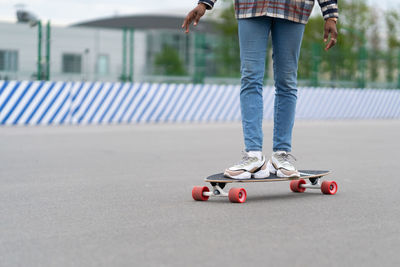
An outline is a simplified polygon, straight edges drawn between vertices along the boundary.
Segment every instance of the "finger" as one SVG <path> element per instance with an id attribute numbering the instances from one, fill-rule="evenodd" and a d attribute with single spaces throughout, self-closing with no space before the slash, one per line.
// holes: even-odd
<path id="1" fill-rule="evenodd" d="M 182 28 L 184 28 L 186 33 L 189 32 L 189 27 L 193 20 L 194 15 L 193 12 L 190 12 L 186 17 L 182 26 Z"/>
<path id="2" fill-rule="evenodd" d="M 186 24 L 187 19 L 185 17 L 185 19 L 181 27 L 182 28 L 184 28 Z"/>
<path id="3" fill-rule="evenodd" d="M 185 19 L 181 27 L 182 29 L 186 27 L 187 21 L 186 19 Z"/>
<path id="4" fill-rule="evenodd" d="M 325 49 L 326 51 L 330 49 L 331 47 L 335 46 L 336 42 L 336 39 L 332 38 L 331 39 L 327 45 Z"/>
<path id="5" fill-rule="evenodd" d="M 194 25 L 195 27 L 198 23 L 201 17 L 200 13 L 199 15 L 198 13 L 194 20 Z"/>
<path id="6" fill-rule="evenodd" d="M 328 41 L 329 33 L 330 32 L 329 28 L 325 28 L 324 33 L 324 38 L 323 36 L 324 40 L 324 44 L 325 43 Z"/>
<path id="7" fill-rule="evenodd" d="M 185 20 L 182 26 L 182 27 L 185 31 L 186 33 L 188 31 L 188 27 L 187 29 L 188 25 L 188 22 L 189 21 Z"/>
<path id="8" fill-rule="evenodd" d="M 337 42 L 338 34 L 338 33 L 336 29 L 334 30 L 333 30 L 331 34 L 331 38 L 335 39 Z"/>
<path id="9" fill-rule="evenodd" d="M 333 41 L 329 41 L 325 48 L 325 51 L 327 51 L 331 48 L 332 42 Z"/>
<path id="10" fill-rule="evenodd" d="M 189 32 L 190 24 L 192 23 L 192 19 L 191 17 L 187 17 L 184 24 L 185 32 L 187 33 Z"/>
<path id="11" fill-rule="evenodd" d="M 185 33 L 189 33 L 191 23 L 192 23 L 192 20 L 190 20 L 190 22 L 188 22 L 185 28 Z"/>
<path id="12" fill-rule="evenodd" d="M 330 48 L 336 45 L 337 41 L 336 39 L 332 38 L 331 39 L 331 43 L 330 41 L 331 44 L 329 48 Z"/>
<path id="13" fill-rule="evenodd" d="M 190 24 L 190 17 L 188 14 L 184 20 L 183 25 L 182 23 L 182 28 L 184 28 L 188 25 L 186 24 Z"/>

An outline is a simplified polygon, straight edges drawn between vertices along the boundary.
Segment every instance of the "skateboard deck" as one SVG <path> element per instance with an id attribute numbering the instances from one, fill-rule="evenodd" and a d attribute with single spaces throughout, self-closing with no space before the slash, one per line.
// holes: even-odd
<path id="1" fill-rule="evenodd" d="M 274 174 L 270 174 L 270 176 L 266 178 L 260 179 L 253 178 L 249 179 L 233 179 L 225 177 L 223 173 L 219 173 L 209 176 L 205 180 L 205 182 L 210 183 L 212 187 L 212 191 L 206 186 L 195 186 L 192 191 L 192 196 L 195 201 L 206 201 L 211 197 L 228 197 L 231 202 L 236 203 L 245 203 L 248 194 L 244 188 L 231 188 L 228 192 L 224 191 L 225 185 L 232 183 L 252 183 L 284 181 L 290 181 L 290 190 L 297 193 L 303 193 L 307 189 L 318 189 L 324 194 L 331 195 L 335 195 L 338 188 L 335 181 L 322 181 L 323 177 L 331 174 L 331 171 L 323 170 L 299 170 L 300 174 L 300 178 L 283 178 L 279 177 Z M 309 183 L 305 181 L 309 179 Z"/>
<path id="2" fill-rule="evenodd" d="M 283 178 L 279 177 L 274 174 L 270 174 L 270 176 L 266 178 L 260 179 L 253 178 L 249 179 L 234 179 L 225 177 L 223 173 L 218 173 L 210 176 L 205 179 L 205 182 L 220 183 L 231 183 L 240 182 L 244 183 L 259 182 L 266 182 L 285 181 L 302 179 L 306 179 L 319 178 L 330 174 L 332 172 L 325 170 L 299 170 L 300 174 L 300 178 Z"/>

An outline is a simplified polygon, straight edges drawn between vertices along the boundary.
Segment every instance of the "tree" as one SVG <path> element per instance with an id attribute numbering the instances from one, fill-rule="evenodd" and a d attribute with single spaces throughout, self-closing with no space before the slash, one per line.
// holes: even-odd
<path id="1" fill-rule="evenodd" d="M 230 0 L 222 0 L 224 5 L 223 10 L 219 13 L 218 20 L 214 22 L 215 26 L 220 37 L 217 44 L 215 49 L 215 53 L 216 65 L 217 76 L 232 77 L 240 77 L 240 53 L 238 35 L 238 26 L 237 21 L 235 18 L 235 14 L 233 2 Z"/>
<path id="2" fill-rule="evenodd" d="M 321 61 L 321 52 L 323 48 L 321 40 L 323 35 L 323 26 L 324 21 L 322 17 L 318 16 L 319 17 L 311 17 L 308 22 L 305 28 L 299 62 L 298 75 L 298 79 L 310 79 L 318 74 L 319 70 L 319 66 Z"/>
<path id="3" fill-rule="evenodd" d="M 385 62 L 386 62 L 386 78 L 387 82 L 394 82 L 394 74 L 396 55 L 396 50 L 400 48 L 400 38 L 398 37 L 400 33 L 398 26 L 400 23 L 400 13 L 395 10 L 390 10 L 385 13 L 385 19 L 387 31 L 387 54 Z"/>
<path id="4" fill-rule="evenodd" d="M 365 57 L 366 33 L 368 28 L 372 25 L 371 17 L 372 9 L 366 4 L 365 0 L 347 0 L 345 1 L 340 1 L 339 6 L 339 12 L 340 20 L 338 24 L 338 29 L 340 33 L 336 49 L 337 49 L 337 54 L 340 60 L 335 62 L 335 66 L 340 74 L 338 78 L 341 80 L 351 81 L 355 81 L 355 78 L 364 79 L 365 69 Z"/>
<path id="5" fill-rule="evenodd" d="M 371 16 L 371 20 L 372 24 L 370 28 L 370 33 L 368 37 L 368 41 L 370 45 L 369 70 L 370 81 L 377 81 L 379 74 L 379 59 L 381 56 L 381 46 L 380 39 L 381 41 L 380 34 L 380 28 L 378 23 L 379 21 L 379 14 L 376 12 L 372 12 Z"/>
<path id="6" fill-rule="evenodd" d="M 155 61 L 154 63 L 156 67 L 157 73 L 157 74 L 181 76 L 186 74 L 183 63 L 182 62 L 176 49 L 168 45 L 165 45 L 160 53 L 158 53 L 155 57 Z"/>

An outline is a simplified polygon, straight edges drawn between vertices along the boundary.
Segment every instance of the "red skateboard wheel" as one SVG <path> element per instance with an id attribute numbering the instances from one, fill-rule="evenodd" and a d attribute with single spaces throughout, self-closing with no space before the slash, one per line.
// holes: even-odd
<path id="1" fill-rule="evenodd" d="M 321 191 L 322 193 L 332 195 L 336 194 L 336 193 L 338 189 L 337 183 L 334 181 L 323 181 L 321 185 Z"/>
<path id="2" fill-rule="evenodd" d="M 192 196 L 194 200 L 199 201 L 207 201 L 209 198 L 209 196 L 204 196 L 203 193 L 205 192 L 209 192 L 209 188 L 206 186 L 194 186 L 192 190 Z"/>
<path id="3" fill-rule="evenodd" d="M 294 180 L 290 182 L 290 189 L 294 192 L 302 193 L 305 192 L 306 188 L 300 187 L 301 184 L 306 184 L 306 181 L 304 179 L 300 179 L 298 180 Z"/>
<path id="4" fill-rule="evenodd" d="M 229 199 L 232 203 L 243 203 L 245 202 L 247 197 L 247 193 L 245 189 L 243 188 L 231 188 L 228 195 Z"/>

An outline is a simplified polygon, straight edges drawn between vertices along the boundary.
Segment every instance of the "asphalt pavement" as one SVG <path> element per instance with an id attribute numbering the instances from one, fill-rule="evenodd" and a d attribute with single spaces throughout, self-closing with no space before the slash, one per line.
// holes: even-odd
<path id="1" fill-rule="evenodd" d="M 202 180 L 207 176 L 220 171 L 239 160 L 243 149 L 242 133 L 240 123 L 89 126 L 37 127 L 0 127 L 0 266 L 244 266 L 400 266 L 400 177 L 398 173 L 400 154 L 400 120 L 385 120 L 380 121 L 298 121 L 295 126 L 293 147 L 299 169 L 329 169 L 334 172 L 327 178 L 337 181 L 339 189 L 335 196 L 324 195 L 317 191 L 308 190 L 304 193 L 291 193 L 288 182 L 245 184 L 248 195 L 246 204 L 233 204 L 224 198 L 211 199 L 206 202 L 195 202 L 191 196 L 192 186 L 205 184 Z M 272 122 L 264 122 L 265 154 L 271 152 Z"/>

